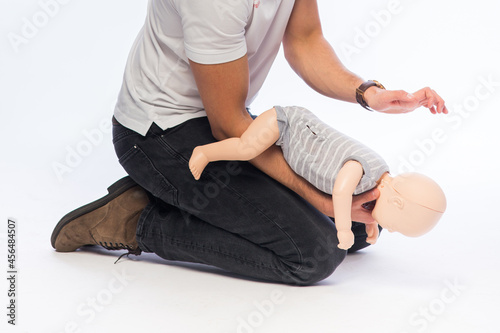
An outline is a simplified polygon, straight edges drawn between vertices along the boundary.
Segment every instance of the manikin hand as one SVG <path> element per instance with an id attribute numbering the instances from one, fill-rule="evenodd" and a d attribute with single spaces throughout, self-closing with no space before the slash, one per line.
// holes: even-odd
<path id="1" fill-rule="evenodd" d="M 366 240 L 373 240 L 373 245 L 378 237 L 378 231 L 377 224 L 372 216 L 371 209 L 367 209 L 367 203 L 372 203 L 375 199 L 376 201 L 381 193 L 377 188 L 352 197 L 351 217 L 353 221 L 360 222 L 365 224 L 369 238 L 372 234 L 372 238 Z M 342 232 L 338 232 L 337 236 L 339 237 L 339 243 L 338 247 L 345 250 L 349 249 L 354 244 L 354 236 L 350 229 Z M 326 207 L 330 210 L 324 210 L 323 213 L 329 216 L 333 216 L 332 203 L 332 199 L 330 196 L 326 203 Z M 368 232 L 372 226 L 375 226 L 377 234 L 375 236 L 374 232 Z"/>
<path id="2" fill-rule="evenodd" d="M 350 230 L 345 230 L 343 231 L 338 231 L 337 236 L 339 240 L 338 248 L 345 250 L 348 250 L 354 243 L 354 235 L 352 231 Z"/>
<path id="3" fill-rule="evenodd" d="M 373 244 L 377 241 L 379 233 L 378 226 L 371 214 L 371 210 L 366 208 L 370 206 L 365 204 L 372 202 L 378 198 L 380 194 L 379 190 L 375 188 L 372 190 L 353 197 L 352 201 L 351 216 L 353 221 L 365 223 L 366 232 L 368 236 L 366 240 L 368 243 Z M 345 231 L 339 231 L 337 235 L 339 239 L 339 243 L 338 247 L 345 250 L 349 249 L 354 243 L 354 236 L 351 230 L 347 230 Z"/>
<path id="4" fill-rule="evenodd" d="M 377 223 L 374 223 L 370 224 L 366 224 L 366 227 L 365 225 L 367 235 L 366 242 L 372 245 L 375 244 L 378 238 L 379 234 L 378 224 Z"/>
<path id="5" fill-rule="evenodd" d="M 408 113 L 422 106 L 428 108 L 432 114 L 441 113 L 447 114 L 448 112 L 443 99 L 433 90 L 427 87 L 410 94 L 402 90 L 386 90 L 375 87 L 371 87 L 366 90 L 364 97 L 369 106 L 374 110 L 385 113 L 397 114 L 400 113 Z"/>

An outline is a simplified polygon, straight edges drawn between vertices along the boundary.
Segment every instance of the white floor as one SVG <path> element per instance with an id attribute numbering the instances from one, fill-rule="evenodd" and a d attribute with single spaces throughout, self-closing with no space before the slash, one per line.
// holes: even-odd
<path id="1" fill-rule="evenodd" d="M 390 89 L 416 90 L 428 84 L 446 99 L 451 115 L 434 117 L 424 109 L 400 117 L 366 112 L 360 107 L 326 99 L 305 87 L 280 56 L 252 110 L 257 114 L 275 104 L 308 106 L 327 122 L 377 149 L 395 172 L 411 169 L 430 175 L 442 185 L 448 197 L 448 210 L 434 232 L 415 240 L 384 232 L 377 245 L 348 257 L 332 276 L 316 286 L 301 288 L 250 281 L 205 266 L 166 262 L 151 254 L 114 263 L 117 255 L 91 249 L 68 254 L 55 253 L 48 242 L 53 228 L 63 214 L 105 194 L 106 187 L 124 174 L 114 155 L 108 126 L 128 51 L 144 19 L 147 1 L 0 1 L 0 97 L 2 150 L 0 180 L 0 265 L 5 274 L 0 283 L 1 331 L 16 332 L 273 332 L 380 332 L 387 333 L 442 332 L 498 332 L 497 314 L 500 309 L 499 189 L 500 135 L 498 131 L 500 98 L 499 3 L 488 0 L 462 1 L 361 0 L 356 2 L 319 0 L 325 33 L 348 68 L 368 79 L 378 79 Z M 8 325 L 7 218 L 17 220 L 17 326 Z"/>

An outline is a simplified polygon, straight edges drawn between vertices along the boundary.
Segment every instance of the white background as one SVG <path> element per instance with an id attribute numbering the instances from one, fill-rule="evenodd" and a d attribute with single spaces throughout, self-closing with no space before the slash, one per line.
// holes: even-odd
<path id="1" fill-rule="evenodd" d="M 36 1 L 0 0 L 0 131 L 2 150 L 0 161 L 0 266 L 7 276 L 7 218 L 17 220 L 18 268 L 17 327 L 7 325 L 7 280 L 0 278 L 0 327 L 11 332 L 103 332 L 115 331 L 158 332 L 408 332 L 497 332 L 500 291 L 498 193 L 500 183 L 499 168 L 500 42 L 499 2 L 490 0 L 463 1 L 399 0 L 393 8 L 387 0 L 334 1 L 319 0 L 324 32 L 347 67 L 367 79 L 379 79 L 387 88 L 413 91 L 429 85 L 445 98 L 451 114 L 447 116 L 430 114 L 425 108 L 411 114 L 394 116 L 371 113 L 358 106 L 327 99 L 312 91 L 289 69 L 281 53 L 251 111 L 258 114 L 275 104 L 306 106 L 331 125 L 369 145 L 384 156 L 395 173 L 411 168 L 437 179 L 448 196 L 448 211 L 433 232 L 416 240 L 384 232 L 377 245 L 348 257 L 332 276 L 314 287 L 300 288 L 248 281 L 209 267 L 167 262 L 151 254 L 113 264 L 118 254 L 95 250 L 64 254 L 53 251 L 49 240 L 53 227 L 65 213 L 105 194 L 106 187 L 125 174 L 115 157 L 108 126 L 128 52 L 145 18 L 146 0 L 66 1 L 44 23 L 42 6 Z M 14 34 L 22 37 L 23 26 L 36 17 L 41 26 L 16 48 L 10 40 Z M 84 133 L 95 133 L 91 143 Z M 69 156 L 80 148 L 79 158 Z M 392 8 L 391 16 L 379 14 Z"/>

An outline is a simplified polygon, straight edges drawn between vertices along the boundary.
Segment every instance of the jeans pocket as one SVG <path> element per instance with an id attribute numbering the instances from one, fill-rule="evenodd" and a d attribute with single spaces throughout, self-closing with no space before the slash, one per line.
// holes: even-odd
<path id="1" fill-rule="evenodd" d="M 154 196 L 171 205 L 178 206 L 177 190 L 164 176 L 155 166 L 147 155 L 138 145 L 134 144 L 131 148 L 126 151 L 123 155 L 119 156 L 119 162 L 125 170 L 132 178 L 135 182 L 152 194 Z"/>

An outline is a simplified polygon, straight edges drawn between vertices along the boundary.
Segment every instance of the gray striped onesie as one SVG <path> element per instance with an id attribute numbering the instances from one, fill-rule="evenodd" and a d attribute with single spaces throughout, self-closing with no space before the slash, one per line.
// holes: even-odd
<path id="1" fill-rule="evenodd" d="M 276 144 L 282 148 L 285 159 L 293 170 L 323 192 L 332 194 L 334 182 L 341 167 L 349 160 L 356 160 L 362 165 L 364 173 L 362 178 L 355 190 L 354 195 L 359 194 L 376 187 L 376 183 L 389 168 L 383 159 L 375 152 L 359 142 L 321 122 L 314 114 L 305 108 L 296 106 L 286 107 L 275 106 L 280 134 Z"/>

